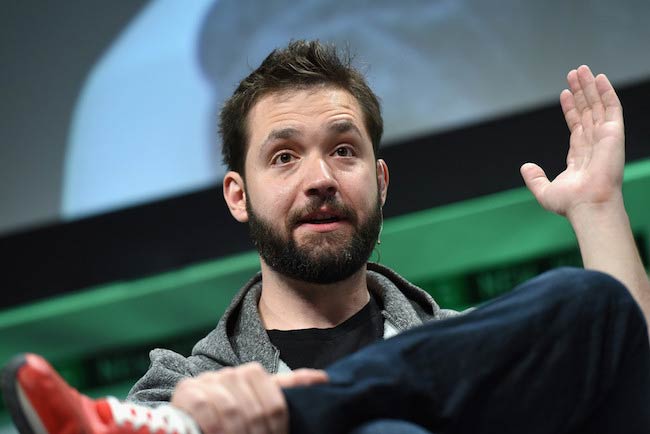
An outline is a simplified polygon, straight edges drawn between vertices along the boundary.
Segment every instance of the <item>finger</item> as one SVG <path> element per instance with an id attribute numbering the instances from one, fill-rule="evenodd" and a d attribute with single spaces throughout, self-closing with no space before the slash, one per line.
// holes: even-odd
<path id="1" fill-rule="evenodd" d="M 592 118 L 595 123 L 599 123 L 604 120 L 604 108 L 600 94 L 597 89 L 594 76 L 590 69 L 587 65 L 582 65 L 577 70 L 578 79 L 588 105 L 592 113 Z"/>
<path id="2" fill-rule="evenodd" d="M 623 117 L 622 106 L 618 97 L 612 85 L 605 74 L 599 74 L 595 80 L 597 89 L 604 104 L 605 110 L 605 121 L 614 121 L 623 122 Z"/>
<path id="3" fill-rule="evenodd" d="M 232 378 L 227 379 L 232 381 L 229 385 L 229 390 L 234 394 L 239 406 L 240 413 L 243 417 L 245 432 L 251 434 L 287 434 L 288 420 L 285 400 L 280 388 L 273 382 L 272 377 L 259 362 L 252 362 L 240 366 L 234 370 Z"/>
<path id="4" fill-rule="evenodd" d="M 179 383 L 176 388 L 172 397 L 171 404 L 189 414 L 199 426 L 204 434 L 218 434 L 223 432 L 223 427 L 217 410 L 214 405 L 214 397 L 212 391 L 203 387 L 202 383 L 196 379 L 188 379 Z"/>
<path id="5" fill-rule="evenodd" d="M 265 407 L 262 401 L 264 397 L 259 395 L 256 390 L 259 382 L 265 381 L 270 382 L 269 376 L 261 365 L 257 363 L 242 365 L 240 370 L 231 389 L 237 400 L 238 405 L 244 421 L 246 432 L 250 434 L 263 434 L 271 432 L 267 422 L 267 416 L 265 412 Z M 261 372 L 261 376 L 256 375 Z"/>
<path id="6" fill-rule="evenodd" d="M 577 70 L 574 69 L 569 72 L 567 76 L 567 80 L 570 89 L 574 97 L 576 109 L 581 113 L 588 107 L 588 105 L 579 81 L 578 76 Z"/>
<path id="7" fill-rule="evenodd" d="M 273 378 L 280 387 L 285 388 L 303 386 L 307 386 L 317 384 L 326 383 L 329 379 L 325 371 L 313 369 L 299 369 L 288 373 L 276 374 Z"/>
<path id="8" fill-rule="evenodd" d="M 285 398 L 280 387 L 266 371 L 260 365 L 258 369 L 253 370 L 251 373 L 250 382 L 257 399 L 261 406 L 264 417 L 264 426 L 266 426 L 266 432 L 273 434 L 286 434 L 288 431 L 288 412 Z"/>
<path id="9" fill-rule="evenodd" d="M 526 163 L 520 167 L 520 172 L 524 180 L 526 185 L 540 204 L 542 204 L 543 195 L 544 191 L 550 183 L 543 169 L 536 164 L 532 163 Z"/>
<path id="10" fill-rule="evenodd" d="M 581 117 L 575 105 L 575 100 L 573 95 L 570 90 L 566 89 L 561 92 L 560 97 L 560 101 L 567 125 L 570 131 L 573 132 L 579 127 L 581 127 Z"/>
<path id="11" fill-rule="evenodd" d="M 214 398 L 212 402 L 219 419 L 219 423 L 223 429 L 216 434 L 247 434 L 245 421 L 241 411 L 244 406 L 238 398 L 233 392 L 233 387 L 222 384 L 218 384 L 213 386 L 212 393 Z"/>

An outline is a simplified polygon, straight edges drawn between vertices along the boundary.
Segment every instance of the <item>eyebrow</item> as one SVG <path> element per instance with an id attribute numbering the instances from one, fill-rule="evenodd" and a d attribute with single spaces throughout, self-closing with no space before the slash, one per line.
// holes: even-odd
<path id="1" fill-rule="evenodd" d="M 346 120 L 344 121 L 338 121 L 331 124 L 328 128 L 329 131 L 341 134 L 352 132 L 356 133 L 359 137 L 363 137 L 361 132 L 359 128 L 351 121 Z"/>
<path id="2" fill-rule="evenodd" d="M 262 151 L 273 142 L 279 140 L 288 140 L 297 136 L 301 136 L 304 134 L 299 130 L 292 127 L 287 127 L 279 129 L 272 130 L 261 145 L 261 149 Z M 339 135 L 351 132 L 356 133 L 359 137 L 363 137 L 359 128 L 351 121 L 343 120 L 345 121 L 336 121 L 330 124 L 327 128 L 328 131 Z"/>
<path id="3" fill-rule="evenodd" d="M 272 130 L 264 141 L 261 146 L 261 150 L 264 150 L 271 143 L 277 140 L 287 140 L 292 138 L 296 136 L 301 136 L 302 132 L 296 129 L 291 127 L 286 127 L 288 128 L 284 128 Z"/>

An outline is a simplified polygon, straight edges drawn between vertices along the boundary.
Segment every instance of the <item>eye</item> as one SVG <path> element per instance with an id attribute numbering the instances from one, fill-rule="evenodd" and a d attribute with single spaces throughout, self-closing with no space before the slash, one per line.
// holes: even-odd
<path id="1" fill-rule="evenodd" d="M 335 151 L 335 154 L 340 157 L 349 157 L 353 156 L 353 152 L 352 152 L 351 148 L 350 148 L 346 146 L 340 146 L 342 147 L 338 147 Z"/>
<path id="2" fill-rule="evenodd" d="M 295 158 L 291 153 L 287 152 L 283 152 L 278 154 L 273 158 L 272 163 L 273 164 L 277 165 L 281 165 L 289 163 L 295 159 Z"/>

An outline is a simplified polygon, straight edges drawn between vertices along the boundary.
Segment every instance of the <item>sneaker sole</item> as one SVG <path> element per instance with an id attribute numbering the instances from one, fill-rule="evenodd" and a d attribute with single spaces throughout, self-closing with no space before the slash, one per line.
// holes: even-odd
<path id="1" fill-rule="evenodd" d="M 34 430 L 25 412 L 34 413 L 29 402 L 24 396 L 17 380 L 18 371 L 27 363 L 26 354 L 21 354 L 12 358 L 3 369 L 0 380 L 0 384 L 5 404 L 16 427 L 21 434 L 34 434 L 47 433 L 44 429 L 38 432 Z M 25 406 L 30 407 L 25 410 Z"/>

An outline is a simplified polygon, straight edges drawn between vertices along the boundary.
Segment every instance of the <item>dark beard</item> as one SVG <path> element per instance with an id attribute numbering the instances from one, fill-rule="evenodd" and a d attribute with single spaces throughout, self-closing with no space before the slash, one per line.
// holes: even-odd
<path id="1" fill-rule="evenodd" d="M 353 225 L 355 230 L 349 240 L 345 244 L 345 235 L 337 233 L 313 234 L 304 247 L 299 247 L 291 234 L 288 239 L 282 238 L 279 231 L 253 211 L 250 201 L 245 202 L 248 214 L 250 235 L 262 259 L 277 272 L 294 279 L 311 283 L 328 284 L 343 280 L 355 273 L 367 262 L 377 240 L 382 224 L 381 204 L 379 200 L 366 221 L 360 224 L 355 212 L 339 203 L 332 196 L 324 200 L 317 200 L 305 209 L 293 213 L 288 219 L 287 233 L 292 234 L 294 229 L 299 223 L 300 217 L 318 209 L 324 204 L 344 216 L 347 221 Z"/>

